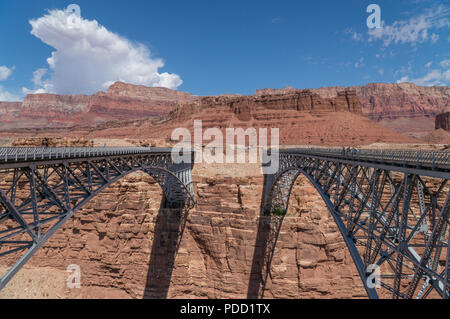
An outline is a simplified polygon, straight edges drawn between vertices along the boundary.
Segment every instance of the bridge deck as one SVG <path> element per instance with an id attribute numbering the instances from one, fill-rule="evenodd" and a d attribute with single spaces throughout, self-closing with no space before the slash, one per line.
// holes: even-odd
<path id="1" fill-rule="evenodd" d="M 36 147 L 32 148 L 26 147 L 4 147 L 0 149 L 0 168 L 12 163 L 25 163 L 37 161 L 44 161 L 70 159 L 79 159 L 105 157 L 130 155 L 161 154 L 166 154 L 171 152 L 172 148 L 138 147 L 57 147 L 53 148 L 47 147 Z"/>
<path id="2" fill-rule="evenodd" d="M 352 162 L 359 165 L 370 166 L 374 167 L 377 166 L 385 167 L 393 170 L 414 172 L 430 176 L 439 177 L 450 179 L 450 151 L 423 151 L 401 150 L 358 150 L 357 152 L 334 148 L 293 148 L 280 150 L 280 154 L 302 155 L 306 156 L 343 162 Z"/>

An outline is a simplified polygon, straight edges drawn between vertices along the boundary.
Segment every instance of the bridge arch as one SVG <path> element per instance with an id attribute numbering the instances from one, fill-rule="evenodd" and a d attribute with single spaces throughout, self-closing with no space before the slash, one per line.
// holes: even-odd
<path id="1" fill-rule="evenodd" d="M 106 188 L 129 174 L 139 171 L 146 173 L 154 179 L 161 187 L 164 195 L 162 205 L 164 209 L 175 209 L 181 211 L 187 211 L 195 205 L 192 181 L 192 163 L 172 163 L 170 150 L 127 149 L 123 150 L 111 149 L 102 149 L 94 152 L 89 149 L 78 149 L 68 153 L 72 156 L 77 155 L 81 158 L 64 159 L 64 153 L 58 149 L 53 152 L 46 149 L 42 156 L 43 161 L 35 161 L 41 154 L 16 152 L 25 158 L 34 156 L 34 162 L 4 163 L 5 168 L 0 173 L 14 175 L 9 182 L 0 186 L 0 244 L 0 257 L 17 253 L 24 252 L 9 271 L 0 278 L 0 289 L 2 289 L 17 272 L 49 239 L 57 231 L 77 212 Z M 16 197 L 18 184 L 24 184 L 29 190 Z M 93 158 L 83 157 L 92 154 Z M 16 160 L 21 158 L 16 155 Z"/>
<path id="2" fill-rule="evenodd" d="M 333 218 L 346 244 L 368 296 L 376 299 L 380 290 L 383 295 L 392 294 L 392 298 L 424 298 L 428 296 L 448 298 L 450 294 L 448 277 L 449 257 L 449 200 L 446 172 L 441 176 L 435 173 L 413 168 L 405 168 L 404 164 L 400 167 L 363 163 L 354 157 L 354 153 L 347 157 L 345 152 L 333 150 L 317 151 L 320 155 L 312 155 L 310 150 L 280 152 L 279 172 L 265 176 L 261 212 L 262 216 L 270 216 L 273 234 L 269 238 L 266 246 L 265 269 L 261 269 L 261 277 L 267 276 L 274 249 L 284 217 L 287 212 L 292 188 L 299 175 L 305 176 L 321 196 Z M 386 274 L 375 277 L 376 268 L 387 270 Z M 388 152 L 389 159 L 394 159 L 397 154 Z M 253 287 L 252 298 L 257 288 Z M 414 154 L 416 159 L 423 155 Z M 320 151 L 328 156 L 321 156 Z M 334 158 L 329 159 L 330 153 Z"/>
<path id="3" fill-rule="evenodd" d="M 350 298 L 354 295 L 361 296 L 364 292 L 363 285 L 358 283 L 351 285 L 353 289 L 344 291 L 343 287 L 350 287 L 347 280 L 349 275 L 356 279 L 357 271 L 338 232 L 332 215 L 322 196 L 305 172 L 296 168 L 285 170 L 278 175 L 271 190 L 275 193 L 277 181 L 283 181 L 286 185 L 286 196 L 274 196 L 274 201 L 265 204 L 266 209 L 261 209 L 259 220 L 258 231 L 247 294 L 248 299 L 263 298 L 276 298 L 273 285 L 280 284 L 282 269 L 290 269 L 289 278 L 284 289 L 291 291 L 295 291 L 298 298 Z M 340 237 L 333 241 L 333 245 L 329 245 L 328 235 Z M 345 277 L 341 276 L 339 269 L 345 269 Z M 314 280 L 318 275 L 323 281 L 319 282 Z M 278 214 L 281 210 L 285 210 L 286 214 Z M 276 200 L 283 197 L 283 202 Z M 323 277 L 324 270 L 327 275 Z M 333 269 L 332 274 L 328 269 Z M 294 268 L 296 273 L 292 273 Z"/>
<path id="4" fill-rule="evenodd" d="M 137 172 L 142 172 L 147 174 L 154 179 L 161 188 L 163 192 L 163 208 L 183 208 L 185 204 L 191 207 L 195 204 L 195 201 L 189 186 L 185 185 L 181 179 L 171 172 L 166 169 L 155 167 L 150 167 L 146 168 L 136 168 L 125 172 L 111 179 L 93 192 L 71 210 L 72 212 L 71 217 L 80 210 L 99 194 L 104 190 L 127 176 Z M 177 198 L 172 194 L 174 191 L 177 194 L 185 193 L 185 200 L 176 200 Z"/>

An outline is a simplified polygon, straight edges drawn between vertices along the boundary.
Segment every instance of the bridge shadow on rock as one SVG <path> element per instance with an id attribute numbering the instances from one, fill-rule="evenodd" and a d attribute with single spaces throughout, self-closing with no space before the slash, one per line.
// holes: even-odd
<path id="1" fill-rule="evenodd" d="M 168 208 L 164 196 L 156 218 L 153 242 L 150 257 L 149 266 L 147 274 L 146 284 L 143 299 L 165 299 L 167 298 L 177 253 L 184 233 L 188 213 L 188 209 L 184 208 Z"/>
<path id="2" fill-rule="evenodd" d="M 272 260 L 284 217 L 276 216 L 264 212 L 265 202 L 265 194 L 271 190 L 267 189 L 267 180 L 268 176 L 264 174 L 264 183 L 261 201 L 259 221 L 257 233 L 250 276 L 248 287 L 247 296 L 248 299 L 260 299 L 264 298 L 264 293 L 266 288 L 267 280 L 269 279 Z"/>

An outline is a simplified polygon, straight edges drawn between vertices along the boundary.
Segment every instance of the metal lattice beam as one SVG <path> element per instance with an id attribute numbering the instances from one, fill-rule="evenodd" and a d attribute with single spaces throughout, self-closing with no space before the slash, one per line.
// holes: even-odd
<path id="1" fill-rule="evenodd" d="M 0 148 L 0 178 L 2 182 L 0 189 L 0 257 L 22 252 L 22 254 L 11 268 L 0 280 L 0 290 L 4 287 L 21 268 L 47 241 L 57 231 L 81 208 L 104 189 L 125 176 L 136 171 L 142 171 L 153 177 L 163 189 L 165 208 L 179 208 L 187 211 L 195 205 L 192 180 L 193 152 L 189 163 L 172 163 L 171 149 L 141 148 Z"/>
<path id="2" fill-rule="evenodd" d="M 450 197 L 447 182 L 450 177 L 450 152 L 423 152 L 378 150 L 350 151 L 343 149 L 292 149 L 280 151 L 279 172 L 266 176 L 262 212 L 268 216 L 277 206 L 287 210 L 291 191 L 297 177 L 302 173 L 313 184 L 323 199 L 336 223 L 350 253 L 369 298 L 389 297 L 398 298 L 450 298 L 449 269 L 449 225 Z M 373 274 L 374 264 L 381 270 L 381 276 L 377 280 L 378 287 L 373 285 L 368 281 Z M 271 251 L 265 251 L 270 261 L 274 248 L 269 244 Z M 270 269 L 263 269 L 266 274 Z"/>

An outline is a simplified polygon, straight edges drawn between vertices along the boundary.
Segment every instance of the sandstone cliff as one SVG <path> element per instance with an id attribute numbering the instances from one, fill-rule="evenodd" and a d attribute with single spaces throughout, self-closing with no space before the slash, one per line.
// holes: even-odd
<path id="1" fill-rule="evenodd" d="M 173 145 L 172 134 L 176 128 L 187 128 L 193 137 L 193 124 L 195 120 L 202 120 L 203 130 L 210 128 L 219 128 L 224 136 L 227 128 L 259 129 L 264 128 L 268 129 L 268 139 L 270 144 L 271 128 L 279 130 L 280 137 L 279 142 L 283 145 L 361 145 L 379 142 L 392 143 L 409 143 L 418 141 L 387 129 L 370 120 L 361 113 L 361 104 L 353 91 L 344 91 L 332 98 L 322 98 L 308 90 L 296 90 L 288 94 L 275 94 L 259 96 L 222 96 L 198 98 L 194 101 L 181 103 L 166 117 L 160 120 L 152 118 L 144 118 L 137 120 L 113 120 L 95 125 L 95 129 L 80 125 L 73 127 L 69 130 L 48 130 L 34 131 L 35 135 L 44 137 L 53 136 L 100 138 L 129 138 L 144 139 L 153 145 L 166 146 Z M 85 122 L 95 121 L 97 114 L 103 119 L 109 116 L 107 109 L 97 108 L 93 104 Z M 120 104 L 112 104 L 111 109 L 119 116 L 124 105 Z M 15 128 L 14 137 L 25 137 L 29 136 L 29 131 L 19 131 Z M 203 140 L 205 145 L 211 141 Z"/>
<path id="2" fill-rule="evenodd" d="M 129 120 L 133 119 L 157 117 L 165 115 L 171 110 L 176 107 L 177 103 L 170 101 L 148 100 L 130 97 L 125 95 L 114 95 L 102 93 L 98 93 L 90 97 L 89 104 L 89 111 L 86 115 L 87 120 L 92 123 L 99 123 L 114 120 Z M 92 122 L 92 118 L 97 119 Z"/>
<path id="3" fill-rule="evenodd" d="M 364 113 L 372 119 L 379 121 L 387 118 L 392 119 L 403 117 L 415 117 L 426 116 L 433 117 L 444 110 L 450 105 L 450 87 L 424 87 L 415 85 L 411 83 L 392 84 L 384 83 L 373 83 L 360 87 L 354 87 L 346 88 L 355 90 L 362 103 Z M 328 88 L 320 88 L 313 91 L 324 97 L 335 96 L 337 92 L 346 89 L 341 87 L 332 87 Z"/>
<path id="4" fill-rule="evenodd" d="M 20 122 L 27 125 L 27 127 L 33 127 L 33 121 L 36 120 L 36 125 L 45 125 L 49 123 L 53 123 L 53 125 L 62 126 L 70 125 L 74 120 L 74 118 L 89 111 L 89 101 L 90 97 L 85 95 L 66 95 L 44 94 L 28 94 L 25 98 L 21 106 L 20 111 L 14 121 L 18 128 L 20 126 Z"/>
<path id="5" fill-rule="evenodd" d="M 435 128 L 438 129 L 442 129 L 448 131 L 450 131 L 450 112 L 444 112 L 446 113 L 438 114 L 436 117 Z"/>
<path id="6" fill-rule="evenodd" d="M 175 91 L 170 89 L 139 86 L 117 82 L 111 86 L 107 93 L 100 92 L 91 96 L 81 95 L 30 94 L 26 96 L 22 103 L 0 103 L 0 130 L 5 131 L 27 128 L 66 128 L 78 125 L 91 126 L 109 121 L 120 121 L 164 116 L 174 109 L 179 102 L 186 102 L 196 98 L 188 93 Z"/>
<path id="7" fill-rule="evenodd" d="M 264 90 L 253 96 L 228 95 L 205 97 L 197 97 L 181 92 L 158 88 L 149 88 L 121 83 L 116 83 L 105 93 L 98 93 L 92 96 L 78 96 L 30 95 L 25 102 L 26 108 L 19 108 L 18 116 L 0 117 L 0 127 L 6 134 L 27 137 L 30 127 L 38 136 L 86 136 L 92 138 L 144 138 L 156 141 L 164 140 L 168 142 L 174 129 L 182 127 L 193 131 L 193 120 L 202 120 L 204 129 L 215 127 L 225 131 L 226 127 L 247 128 L 280 128 L 280 144 L 297 145 L 301 144 L 346 145 L 368 144 L 376 142 L 413 142 L 413 140 L 377 125 L 363 115 L 362 105 L 354 90 L 343 90 L 330 97 L 322 97 L 310 90 L 297 90 L 290 88 L 282 90 Z M 20 118 L 20 114 L 27 115 Z"/>
<path id="8" fill-rule="evenodd" d="M 297 90 L 291 87 L 283 89 L 270 89 L 258 90 L 253 97 L 234 95 L 198 98 L 187 93 L 161 88 L 153 88 L 117 82 L 110 87 L 107 93 L 98 93 L 92 96 L 62 96 L 47 94 L 36 94 L 27 96 L 22 104 L 14 103 L 0 103 L 0 130 L 7 131 L 24 128 L 44 128 L 104 125 L 127 126 L 119 122 L 147 118 L 164 117 L 181 103 L 183 107 L 174 112 L 180 118 L 211 106 L 217 108 L 224 106 L 229 107 L 242 120 L 258 117 L 277 116 L 266 112 L 272 110 L 294 110 L 314 113 L 344 111 L 364 115 L 397 132 L 415 137 L 421 137 L 432 132 L 435 126 L 434 117 L 450 106 L 450 87 L 420 87 L 410 83 L 395 84 L 375 83 L 360 87 L 333 87 L 310 90 Z"/>
<path id="9" fill-rule="evenodd" d="M 424 87 L 415 85 L 411 83 L 392 84 L 386 83 L 373 83 L 363 86 L 341 87 L 325 87 L 311 90 L 324 98 L 331 98 L 337 96 L 339 92 L 346 90 L 354 90 L 362 105 L 362 111 L 364 115 L 388 128 L 400 133 L 416 137 L 421 137 L 432 132 L 435 126 L 434 119 L 436 115 L 443 112 L 446 108 L 450 106 L 450 87 L 446 86 L 440 87 Z M 296 90 L 290 86 L 283 89 L 266 89 L 256 91 L 255 96 L 270 94 L 277 94 L 281 93 L 288 94 Z"/>
<path id="10" fill-rule="evenodd" d="M 289 110 L 293 110 L 301 112 L 319 113 L 340 112 L 349 112 L 357 114 L 362 114 L 361 104 L 354 91 L 346 91 L 338 92 L 336 96 L 331 98 L 323 98 L 309 90 L 295 90 L 290 93 L 284 93 L 263 95 L 251 96 L 223 96 L 203 97 L 194 102 L 181 104 L 175 111 L 170 114 L 169 118 L 174 119 L 185 118 L 196 114 L 206 109 L 213 109 L 228 108 L 242 121 L 249 121 L 258 117 L 265 110 L 272 110 L 282 112 Z"/>
<path id="11" fill-rule="evenodd" d="M 0 118 L 3 120 L 9 121 L 13 120 L 19 115 L 22 103 L 20 102 L 0 102 Z"/>
<path id="12" fill-rule="evenodd" d="M 253 96 L 226 97 L 222 96 L 201 98 L 193 102 L 182 104 L 168 116 L 168 120 L 160 124 L 156 123 L 152 126 L 144 124 L 136 129 L 127 132 L 131 134 L 145 135 L 149 137 L 164 137 L 169 139 L 173 130 L 180 127 L 186 128 L 193 132 L 193 122 L 201 119 L 204 130 L 211 128 L 220 128 L 225 135 L 226 128 L 253 128 L 257 130 L 261 128 L 268 128 L 270 137 L 270 128 L 279 129 L 280 143 L 284 145 L 316 144 L 331 145 L 344 145 L 369 144 L 375 142 L 412 142 L 413 140 L 384 128 L 375 123 L 362 115 L 361 105 L 354 91 L 347 91 L 339 92 L 335 98 L 323 98 L 309 90 L 295 90 L 290 93 Z M 105 132 L 96 132 L 96 134 L 117 134 L 118 131 L 109 130 Z M 210 141 L 204 141 L 205 145 Z"/>
<path id="13" fill-rule="evenodd" d="M 354 92 L 346 91 L 333 98 L 322 98 L 308 90 L 299 90 L 289 94 L 277 94 L 254 97 L 250 96 L 226 96 L 204 97 L 192 102 L 180 104 L 165 120 L 159 121 L 145 120 L 131 123 L 106 127 L 88 132 L 78 131 L 70 132 L 79 136 L 87 136 L 91 138 L 142 138 L 149 139 L 151 143 L 160 145 L 157 141 L 164 140 L 170 144 L 174 144 L 171 136 L 176 128 L 187 128 L 193 137 L 193 125 L 196 120 L 202 120 L 203 131 L 209 128 L 218 128 L 224 136 L 227 128 L 259 129 L 266 128 L 270 139 L 271 128 L 279 130 L 281 145 L 298 145 L 351 145 L 370 144 L 376 142 L 414 142 L 415 140 L 394 132 L 379 125 L 361 114 L 361 105 Z M 204 140 L 204 146 L 211 141 Z"/>
<path id="14" fill-rule="evenodd" d="M 196 97 L 188 93 L 169 89 L 161 87 L 152 87 L 154 88 L 138 85 L 134 85 L 121 82 L 117 82 L 109 87 L 107 94 L 110 96 L 127 97 L 127 98 L 138 99 L 148 101 L 158 101 L 181 102 L 193 101 Z"/>

